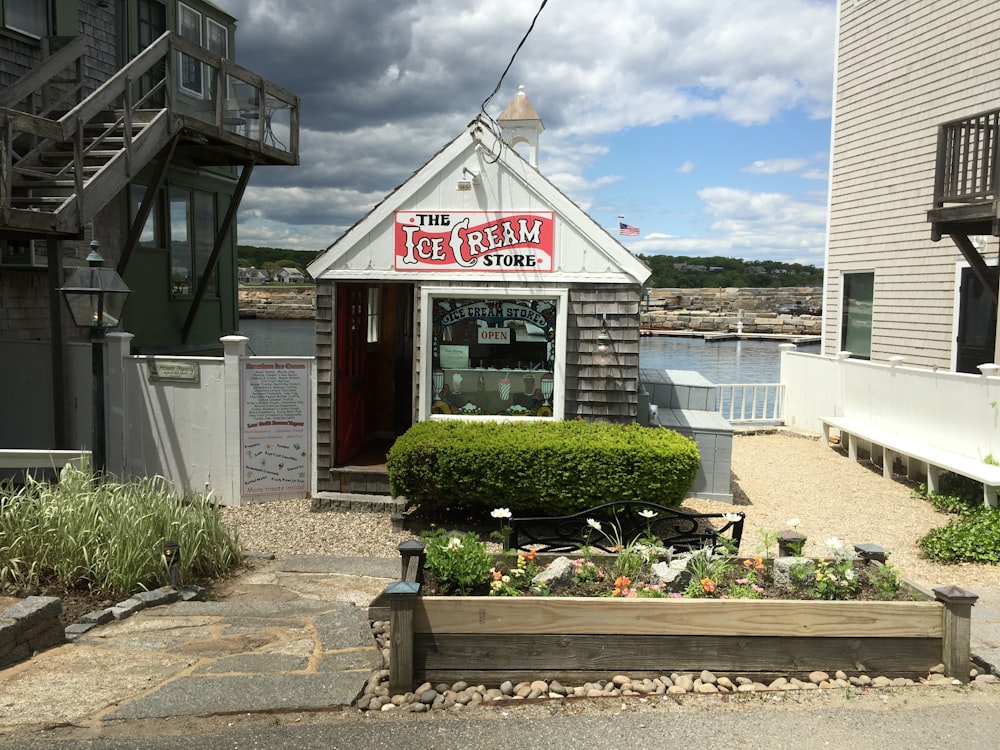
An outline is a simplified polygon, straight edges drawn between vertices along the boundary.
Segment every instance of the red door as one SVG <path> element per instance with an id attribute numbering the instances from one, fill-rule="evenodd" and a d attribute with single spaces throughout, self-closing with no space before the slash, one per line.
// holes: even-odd
<path id="1" fill-rule="evenodd" d="M 367 286 L 357 284 L 338 284 L 336 288 L 337 307 L 335 351 L 336 370 L 335 375 L 335 391 L 336 437 L 335 464 L 343 464 L 363 450 L 366 432 L 365 419 L 364 357 L 367 338 Z"/>

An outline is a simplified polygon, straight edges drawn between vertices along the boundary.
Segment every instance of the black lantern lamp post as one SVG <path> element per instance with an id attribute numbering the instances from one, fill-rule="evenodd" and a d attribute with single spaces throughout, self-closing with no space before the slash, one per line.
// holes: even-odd
<path id="1" fill-rule="evenodd" d="M 130 290 L 114 269 L 102 267 L 104 260 L 99 251 L 99 243 L 95 240 L 90 243 L 91 251 L 86 260 L 89 266 L 77 268 L 59 290 L 65 298 L 75 325 L 89 331 L 92 354 L 92 389 L 93 403 L 92 426 L 92 461 L 95 474 L 103 473 L 106 467 L 106 449 L 104 391 L 104 339 L 106 331 L 118 325 L 126 299 Z"/>

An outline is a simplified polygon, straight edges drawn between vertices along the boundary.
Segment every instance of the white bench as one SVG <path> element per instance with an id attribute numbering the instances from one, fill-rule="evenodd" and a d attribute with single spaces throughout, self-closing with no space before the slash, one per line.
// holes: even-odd
<path id="1" fill-rule="evenodd" d="M 78 466 L 90 460 L 90 451 L 72 450 L 26 449 L 0 449 L 0 469 L 60 469 L 66 465 L 71 463 Z"/>
<path id="2" fill-rule="evenodd" d="M 859 420 L 841 417 L 820 417 L 823 427 L 824 436 L 829 446 L 831 426 L 839 431 L 841 445 L 846 445 L 849 458 L 857 460 L 858 442 L 864 442 L 871 446 L 872 463 L 876 463 L 877 447 L 881 449 L 881 464 L 884 477 L 891 479 L 893 463 L 897 457 L 904 459 L 907 466 L 907 476 L 912 479 L 917 475 L 915 463 L 923 464 L 926 474 L 927 490 L 938 493 L 940 473 L 942 469 L 983 483 L 985 504 L 994 507 L 998 505 L 998 489 L 1000 485 L 1000 466 L 985 463 L 981 460 L 928 445 L 910 437 L 868 425 Z"/>

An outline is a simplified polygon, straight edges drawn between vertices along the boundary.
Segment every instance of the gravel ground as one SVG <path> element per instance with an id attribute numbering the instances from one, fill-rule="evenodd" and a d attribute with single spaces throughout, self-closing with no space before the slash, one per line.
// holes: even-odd
<path id="1" fill-rule="evenodd" d="M 807 536 L 806 555 L 823 555 L 827 538 L 836 537 L 849 544 L 876 543 L 891 551 L 890 559 L 907 578 L 932 586 L 954 584 L 969 588 L 1000 585 L 1000 566 L 971 564 L 941 565 L 922 558 L 917 542 L 929 529 L 946 524 L 949 517 L 935 511 L 929 503 L 911 494 L 912 486 L 901 480 L 887 481 L 870 464 L 850 461 L 843 452 L 829 449 L 816 439 L 784 432 L 738 436 L 734 438 L 732 467 L 737 508 L 747 513 L 741 553 L 753 554 L 761 542 L 761 531 L 779 531 L 787 527 L 787 520 L 797 516 L 801 521 L 798 530 Z M 397 558 L 397 544 L 413 537 L 409 532 L 393 532 L 388 514 L 360 512 L 310 512 L 309 500 L 266 503 L 223 510 L 224 520 L 237 528 L 245 549 L 272 554 L 279 558 L 301 554 Z M 734 510 L 729 504 L 704 500 L 687 500 L 683 506 L 701 512 Z"/>

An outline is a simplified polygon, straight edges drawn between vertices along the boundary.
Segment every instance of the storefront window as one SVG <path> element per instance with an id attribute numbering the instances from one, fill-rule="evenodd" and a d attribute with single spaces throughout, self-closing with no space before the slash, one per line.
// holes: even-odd
<path id="1" fill-rule="evenodd" d="M 430 384 L 431 412 L 436 414 L 552 417 L 556 364 L 556 327 L 559 299 L 539 297 L 525 298 L 460 298 L 437 296 L 431 298 L 432 342 Z"/>

